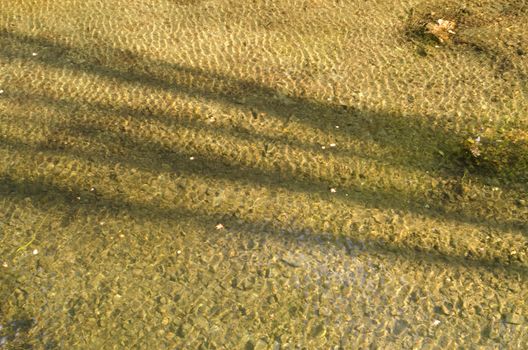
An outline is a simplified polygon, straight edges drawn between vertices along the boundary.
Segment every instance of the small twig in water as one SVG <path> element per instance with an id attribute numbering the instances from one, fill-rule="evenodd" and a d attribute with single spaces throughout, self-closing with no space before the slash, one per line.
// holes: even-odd
<path id="1" fill-rule="evenodd" d="M 31 245 L 36 238 L 36 235 L 49 215 L 48 213 L 41 222 L 38 227 L 35 231 L 31 240 L 25 244 L 19 247 L 15 252 L 16 253 L 25 249 L 30 245 Z"/>

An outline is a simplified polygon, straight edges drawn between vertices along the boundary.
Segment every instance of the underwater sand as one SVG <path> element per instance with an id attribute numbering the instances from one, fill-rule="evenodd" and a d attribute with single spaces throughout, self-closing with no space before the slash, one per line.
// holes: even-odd
<path id="1" fill-rule="evenodd" d="M 327 0 L 201 1 L 3 0 L 0 6 L 0 349 L 521 349 L 528 345 L 528 186 L 523 176 L 506 178 L 474 169 L 458 157 L 465 140 L 485 131 L 516 125 L 510 132 L 528 132 L 528 4 L 524 1 L 449 1 L 333 1 Z M 458 20 L 452 43 L 440 43 L 412 32 L 422 22 L 439 18 Z"/>

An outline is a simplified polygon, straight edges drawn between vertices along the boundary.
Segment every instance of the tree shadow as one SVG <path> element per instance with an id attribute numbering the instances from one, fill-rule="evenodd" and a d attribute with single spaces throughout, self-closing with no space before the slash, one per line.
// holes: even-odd
<path id="1" fill-rule="evenodd" d="M 459 145 L 461 139 L 444 126 L 436 125 L 426 116 L 405 116 L 394 113 L 358 110 L 351 107 L 328 104 L 301 97 L 285 96 L 276 90 L 254 81 L 239 80 L 221 74 L 144 58 L 133 52 L 114 49 L 100 45 L 94 50 L 104 54 L 94 56 L 85 51 L 57 43 L 51 40 L 26 36 L 4 30 L 0 34 L 0 43 L 7 47 L 0 54 L 5 60 L 27 60 L 31 52 L 38 51 L 39 55 L 31 59 L 40 64 L 85 73 L 104 78 L 200 99 L 216 101 L 252 112 L 268 114 L 281 119 L 285 127 L 291 122 L 293 114 L 307 128 L 322 130 L 337 136 L 375 143 L 387 149 L 394 149 L 401 155 L 392 159 L 383 159 L 360 152 L 354 155 L 396 166 L 432 171 L 447 176 L 464 173 L 461 167 L 449 164 L 452 160 L 439 156 L 431 157 L 431 153 L 443 150 L 446 154 Z M 110 150 L 105 154 L 52 141 L 32 146 L 5 136 L 1 143 L 18 150 L 32 152 L 47 147 L 46 152 L 68 155 L 110 165 L 119 164 L 156 172 L 164 171 L 163 164 L 173 164 L 171 171 L 180 174 L 230 180 L 318 195 L 328 192 L 330 179 L 288 169 L 262 169 L 250 164 L 237 163 L 219 154 L 200 153 L 192 162 L 188 154 L 163 143 L 135 137 L 123 132 L 106 129 L 95 122 L 72 118 L 70 122 L 57 128 L 55 134 L 95 142 L 98 135 L 107 134 L 106 142 L 118 145 L 121 151 Z M 528 226 L 521 218 L 493 220 L 483 216 L 444 211 L 443 206 L 427 209 L 424 195 L 404 193 L 395 190 L 364 188 L 352 181 L 344 181 L 342 190 L 332 198 L 345 203 L 353 202 L 366 207 L 409 211 L 423 216 L 487 227 L 525 232 Z M 103 115 L 129 117 L 141 120 L 156 120 L 163 124 L 200 130 L 210 134 L 283 145 L 293 145 L 305 152 L 321 153 L 319 145 L 303 143 L 282 135 L 272 136 L 234 130 L 206 124 L 198 119 L 183 119 L 149 106 L 137 109 L 125 105 L 113 106 L 91 101 L 80 102 L 65 98 L 58 100 L 42 94 L 36 98 L 43 103 L 72 110 L 85 106 Z M 39 187 L 46 188 L 47 196 L 42 205 L 48 200 L 59 204 L 70 203 L 72 191 L 50 184 L 5 178 L 2 192 L 11 197 L 25 195 L 41 198 Z M 166 209 L 150 205 L 125 202 L 121 199 L 97 198 L 90 202 L 91 206 L 126 208 L 139 213 L 146 210 L 159 213 L 160 217 L 191 217 L 197 213 L 176 209 Z M 472 264 L 462 257 L 447 257 L 433 251 L 415 252 L 413 248 L 396 247 L 382 240 L 373 243 L 379 251 L 395 251 L 437 261 L 451 260 L 460 264 Z M 492 261 L 482 260 L 475 261 L 474 266 L 494 266 Z M 36 97 L 21 91 L 17 99 Z M 247 222 L 250 227 L 258 227 L 259 223 Z M 28 192 L 27 188 L 36 188 L 36 192 Z M 342 156 L 351 155 L 343 150 Z M 409 198 L 408 202 L 402 201 L 402 197 Z M 337 131 L 335 125 L 344 126 Z M 439 160 L 441 164 L 434 164 L 433 160 Z"/>
<path id="2" fill-rule="evenodd" d="M 149 121 L 156 120 L 165 125 L 188 129 L 208 135 L 213 135 L 212 139 L 221 139 L 226 136 L 237 140 L 260 142 L 264 145 L 272 143 L 279 148 L 293 145 L 289 140 L 244 132 L 205 123 L 197 119 L 184 119 L 174 116 L 136 110 L 127 107 L 113 108 L 101 104 L 81 103 L 64 99 L 59 101 L 49 97 L 22 94 L 18 97 L 22 100 L 37 100 L 46 105 L 63 108 L 67 111 L 75 110 L 87 105 L 97 114 L 96 120 L 77 119 L 73 117 L 68 123 L 63 123 L 55 128 L 45 141 L 32 146 L 23 142 L 7 138 L 0 139 L 0 144 L 10 145 L 14 149 L 25 149 L 29 152 L 43 150 L 60 155 L 68 154 L 74 157 L 112 166 L 120 164 L 150 172 L 164 172 L 168 164 L 172 173 L 185 176 L 198 175 L 204 178 L 227 180 L 286 190 L 301 193 L 324 195 L 328 193 L 330 187 L 339 186 L 340 191 L 331 197 L 343 203 L 355 203 L 368 208 L 391 209 L 414 213 L 426 217 L 447 221 L 465 223 L 485 228 L 516 231 L 522 233 L 527 233 L 528 225 L 521 217 L 508 219 L 497 215 L 491 219 L 488 215 L 476 213 L 469 214 L 456 209 L 449 209 L 446 204 L 462 199 L 456 188 L 449 188 L 439 197 L 432 197 L 438 202 L 432 203 L 425 193 L 408 193 L 393 189 L 368 188 L 360 184 L 365 180 L 362 174 L 355 174 L 353 169 L 343 165 L 342 175 L 337 179 L 327 177 L 311 173 L 310 169 L 296 168 L 262 168 L 255 164 L 244 164 L 227 155 L 197 150 L 191 153 L 187 150 L 181 150 L 164 141 L 138 137 L 121 128 L 108 129 L 109 120 L 132 117 L 139 121 Z M 325 154 L 319 147 L 299 144 L 299 153 L 312 155 Z M 82 143 L 103 146 L 89 148 L 75 146 Z M 366 155 L 367 161 L 374 161 Z"/>
<path id="3" fill-rule="evenodd" d="M 0 44 L 5 48 L 0 54 L 5 60 L 28 60 L 31 52 L 38 51 L 38 55 L 29 59 L 47 66 L 84 73 L 118 82 L 192 98 L 216 102 L 242 110 L 256 118 L 275 117 L 282 121 L 284 131 L 293 119 L 311 129 L 324 131 L 337 139 L 377 144 L 387 152 L 382 156 L 370 154 L 366 156 L 382 163 L 430 172 L 444 177 L 461 178 L 472 168 L 468 161 L 468 151 L 464 142 L 477 126 L 467 126 L 466 131 L 457 131 L 456 121 L 450 118 L 440 121 L 432 116 L 424 115 L 404 115 L 398 112 L 372 111 L 356 108 L 352 106 L 326 103 L 302 96 L 286 96 L 276 89 L 256 80 L 241 80 L 220 73 L 147 58 L 133 51 L 113 48 L 100 43 L 84 49 L 72 47 L 44 37 L 33 37 L 2 29 L 0 33 Z M 477 176 L 473 179 L 486 184 L 499 182 L 504 187 L 528 192 L 528 185 L 521 179 L 510 179 L 506 182 L 492 173 L 485 176 Z M 164 115 L 156 106 L 146 105 L 139 111 L 131 111 L 129 107 L 122 106 L 122 112 L 128 111 L 137 114 Z M 294 143 L 291 135 L 278 135 L 278 139 Z M 351 148 L 335 151 L 349 154 L 354 152 Z M 368 152 L 363 149 L 362 157 Z M 341 129 L 335 129 L 335 125 L 339 125 Z M 247 130 L 253 134 L 255 130 Z M 313 143 L 312 147 L 320 146 Z"/>
<path id="4" fill-rule="evenodd" d="M 431 116 L 418 116 L 402 115 L 397 112 L 389 113 L 381 111 L 360 110 L 351 106 L 325 103 L 301 96 L 286 96 L 274 88 L 266 86 L 255 80 L 243 80 L 230 77 L 223 74 L 146 58 L 135 52 L 107 47 L 100 43 L 91 49 L 98 54 L 91 54 L 87 51 L 61 44 L 42 37 L 31 37 L 4 30 L 0 32 L 0 44 L 6 48 L 0 55 L 5 59 L 18 59 L 27 60 L 30 52 L 39 51 L 38 56 L 30 58 L 36 62 L 57 68 L 86 73 L 124 83 L 129 83 L 198 99 L 215 101 L 241 109 L 256 116 L 269 115 L 281 119 L 285 129 L 292 118 L 312 129 L 327 131 L 336 137 L 376 143 L 387 149 L 395 149 L 394 153 L 378 161 L 431 171 L 438 170 L 438 162 L 442 170 L 462 175 L 463 171 L 458 164 L 453 165 L 454 159 L 442 157 L 438 151 L 448 155 L 457 152 L 463 138 L 444 128 Z M 145 106 L 140 114 L 160 114 L 154 106 Z M 403 151 L 408 157 L 398 157 Z M 335 125 L 340 125 L 341 129 L 335 129 Z M 435 167 L 431 166 L 433 160 Z"/>
<path id="5" fill-rule="evenodd" d="M 32 205 L 43 212 L 57 209 L 74 218 L 80 215 L 92 214 L 102 211 L 128 215 L 135 218 L 143 218 L 157 222 L 173 222 L 184 223 L 213 233 L 215 224 L 221 221 L 228 230 L 250 233 L 251 237 L 255 238 L 259 237 L 296 242 L 301 233 L 309 232 L 310 239 L 309 243 L 316 244 L 327 242 L 332 238 L 325 234 L 311 232 L 308 228 L 297 227 L 293 230 L 276 222 L 264 222 L 247 219 L 241 219 L 229 212 L 212 214 L 205 211 L 190 210 L 182 207 L 165 208 L 158 206 L 100 194 L 84 195 L 82 201 L 77 200 L 82 190 L 53 184 L 45 179 L 17 179 L 3 174 L 0 178 L 0 193 L 4 197 L 13 200 L 30 200 Z M 505 265 L 495 260 L 486 258 L 475 258 L 446 254 L 433 250 L 420 249 L 410 246 L 395 245 L 383 239 L 370 240 L 366 242 L 350 237 L 342 237 L 333 242 L 339 246 L 348 248 L 350 254 L 356 254 L 360 251 L 369 254 L 380 254 L 443 266 L 464 267 L 490 272 L 510 278 L 517 278 L 528 279 L 528 272 L 524 266 L 515 262 Z M 289 234 L 283 234 L 285 229 Z M 263 232 L 262 227 L 267 227 Z"/>

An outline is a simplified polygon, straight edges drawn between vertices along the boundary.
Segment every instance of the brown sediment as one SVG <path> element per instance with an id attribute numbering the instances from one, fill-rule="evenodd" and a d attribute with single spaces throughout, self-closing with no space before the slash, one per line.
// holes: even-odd
<path id="1" fill-rule="evenodd" d="M 496 347 L 513 348 L 527 341 L 528 216 L 526 170 L 526 113 L 528 109 L 526 12 L 521 1 L 470 1 L 463 7 L 452 1 L 426 2 L 412 8 L 392 2 L 266 1 L 262 2 L 204 1 L 22 1 L 3 1 L 0 16 L 0 314 L 0 342 L 8 348 L 298 348 L 349 348 Z M 446 45 L 428 35 L 439 25 Z"/>

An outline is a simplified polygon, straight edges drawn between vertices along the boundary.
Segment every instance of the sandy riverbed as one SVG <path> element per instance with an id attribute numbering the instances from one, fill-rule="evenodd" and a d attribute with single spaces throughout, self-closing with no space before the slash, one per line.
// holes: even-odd
<path id="1" fill-rule="evenodd" d="M 0 11 L 0 348 L 13 349 L 375 349 L 521 348 L 528 343 L 528 220 L 527 187 L 520 165 L 512 175 L 482 171 L 464 157 L 464 145 L 492 129 L 525 135 L 528 106 L 528 9 L 525 1 L 468 1 L 464 8 L 454 1 L 198 1 L 50 1 L 6 0 Z M 457 26 L 444 44 L 415 30 L 436 18 L 457 21 Z"/>

